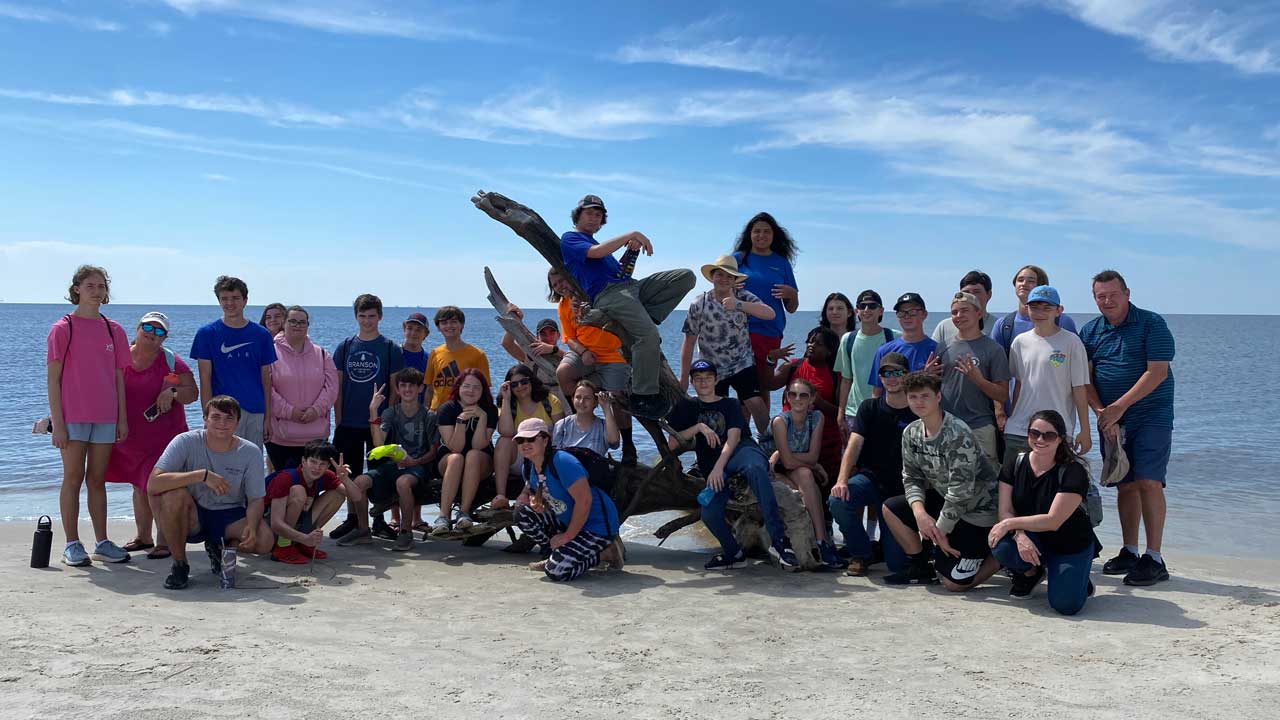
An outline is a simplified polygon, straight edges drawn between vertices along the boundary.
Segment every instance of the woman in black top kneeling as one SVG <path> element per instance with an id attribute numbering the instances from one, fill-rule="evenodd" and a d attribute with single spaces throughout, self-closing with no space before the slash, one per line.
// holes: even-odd
<path id="1" fill-rule="evenodd" d="M 1048 570 L 1049 604 L 1060 614 L 1073 615 L 1079 612 L 1093 592 L 1093 585 L 1089 578 L 1092 562 L 1101 549 L 1087 514 L 1085 500 L 1091 483 L 1085 461 L 1068 445 L 1064 419 L 1054 410 L 1036 412 L 1028 426 L 1030 451 L 1007 456 L 999 477 L 999 522 L 990 530 L 989 540 L 994 555 L 1012 573 L 1013 583 L 1010 594 L 1015 599 L 1027 599 Z"/>

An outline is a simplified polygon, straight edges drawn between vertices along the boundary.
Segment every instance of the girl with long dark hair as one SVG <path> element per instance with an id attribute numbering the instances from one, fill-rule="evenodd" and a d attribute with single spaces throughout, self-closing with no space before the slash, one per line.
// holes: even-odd
<path id="1" fill-rule="evenodd" d="M 745 289 L 759 298 L 774 310 L 774 318 L 770 320 L 751 318 L 748 325 L 753 355 L 759 376 L 765 407 L 770 407 L 768 393 L 772 364 L 767 362 L 768 353 L 781 349 L 781 342 L 785 330 L 787 313 L 795 313 L 798 308 L 798 289 L 793 268 L 797 247 L 789 234 L 768 212 L 759 212 L 747 222 L 735 243 L 733 255 L 738 264 L 738 271 L 746 274 Z M 782 357 L 791 355 L 787 351 Z"/>
<path id="2" fill-rule="evenodd" d="M 1028 427 L 1029 451 L 1009 454 L 999 476 L 999 521 L 991 529 L 988 540 L 995 556 L 1012 574 L 1011 598 L 1027 599 L 1042 578 L 1048 575 L 1048 598 L 1050 606 L 1063 615 L 1074 615 L 1082 609 L 1094 589 L 1089 577 L 1092 561 L 1102 551 L 1086 509 L 1090 480 L 1086 461 L 1071 448 L 1064 418 L 1055 410 L 1042 410 L 1033 415 Z"/>

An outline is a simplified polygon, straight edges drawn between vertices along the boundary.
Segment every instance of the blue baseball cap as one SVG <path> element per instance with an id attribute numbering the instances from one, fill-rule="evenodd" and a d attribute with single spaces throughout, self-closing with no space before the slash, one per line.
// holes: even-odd
<path id="1" fill-rule="evenodd" d="M 1035 288 L 1028 294 L 1027 303 L 1029 304 L 1033 302 L 1045 302 L 1057 306 L 1061 306 L 1060 297 L 1058 292 L 1054 287 L 1047 285 L 1043 285 Z"/>
<path id="2" fill-rule="evenodd" d="M 705 372 L 716 373 L 717 371 L 715 364 L 708 360 L 704 359 L 697 359 L 690 365 L 690 374 L 701 372 Z"/>

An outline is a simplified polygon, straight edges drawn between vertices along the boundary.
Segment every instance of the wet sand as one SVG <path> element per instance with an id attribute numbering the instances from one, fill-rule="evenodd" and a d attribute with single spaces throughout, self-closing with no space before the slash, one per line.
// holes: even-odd
<path id="1" fill-rule="evenodd" d="M 331 558 L 309 569 L 256 558 L 241 561 L 241 589 L 220 592 L 200 547 L 191 546 L 193 584 L 183 592 L 161 588 L 170 561 L 147 561 L 138 553 L 130 564 L 69 568 L 58 564 L 59 535 L 50 569 L 28 569 L 32 524 L 0 524 L 0 703 L 5 718 L 408 717 L 576 718 L 821 718 L 868 714 L 873 717 L 1250 718 L 1273 716 L 1280 685 L 1280 563 L 1169 556 L 1173 579 L 1153 589 L 1126 588 L 1115 578 L 1095 574 L 1098 593 L 1077 618 L 1060 618 L 1047 607 L 1043 584 L 1029 602 L 1010 601 L 1006 579 L 962 597 L 936 588 L 887 588 L 876 571 L 870 579 L 820 574 L 787 575 L 763 564 L 726 574 L 703 572 L 704 554 L 632 544 L 625 572 L 592 574 L 572 584 L 558 585 L 524 567 L 531 558 L 499 552 L 501 541 L 476 549 L 445 542 L 421 543 L 409 553 L 392 553 L 388 543 L 342 549 L 325 540 Z M 113 524 L 112 538 L 128 540 L 131 524 Z"/>

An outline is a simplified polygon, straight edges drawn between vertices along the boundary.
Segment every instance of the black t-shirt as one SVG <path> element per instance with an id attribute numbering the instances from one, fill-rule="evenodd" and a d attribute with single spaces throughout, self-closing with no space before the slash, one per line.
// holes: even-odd
<path id="1" fill-rule="evenodd" d="M 902 481 L 902 435 L 905 428 L 918 418 L 909 407 L 899 408 L 890 406 L 885 395 L 877 398 L 868 398 L 861 403 L 853 420 L 852 431 L 865 439 L 856 464 L 859 469 L 869 471 L 882 497 L 887 499 L 904 493 Z"/>
<path id="2" fill-rule="evenodd" d="M 737 448 L 758 447 L 750 432 L 739 400 L 726 397 L 710 403 L 693 398 L 687 398 L 678 402 L 668 418 L 669 424 L 676 430 L 683 431 L 699 423 L 705 423 L 719 438 L 721 445 L 725 442 L 729 429 L 739 428 L 741 433 Z M 711 448 L 703 436 L 698 434 L 695 440 L 695 451 L 699 468 L 705 477 L 710 474 L 720 456 L 721 447 Z"/>
<path id="3" fill-rule="evenodd" d="M 459 402 L 450 400 L 444 403 L 437 410 L 438 427 L 442 429 L 458 425 L 458 418 L 463 409 Z M 465 423 L 465 438 L 462 453 L 464 454 L 472 449 L 472 440 L 474 432 L 479 422 L 479 418 L 473 418 Z M 491 439 L 492 432 L 496 430 L 498 421 L 498 413 L 496 408 L 486 408 L 485 412 L 487 419 L 486 426 L 489 430 Z M 485 444 L 480 449 L 491 446 L 490 442 Z"/>
<path id="4" fill-rule="evenodd" d="M 1048 513 L 1057 493 L 1072 493 L 1081 496 L 1081 503 L 1056 531 L 1037 533 L 1045 550 L 1059 554 L 1076 554 L 1097 543 L 1087 512 L 1086 503 L 1090 480 L 1086 468 L 1078 462 L 1072 462 L 1062 467 L 1056 466 L 1037 477 L 1033 472 L 1029 457 L 1025 456 L 1019 465 L 1016 452 L 1007 457 L 998 480 L 1012 486 L 1012 498 L 1015 514 L 1020 517 Z"/>

